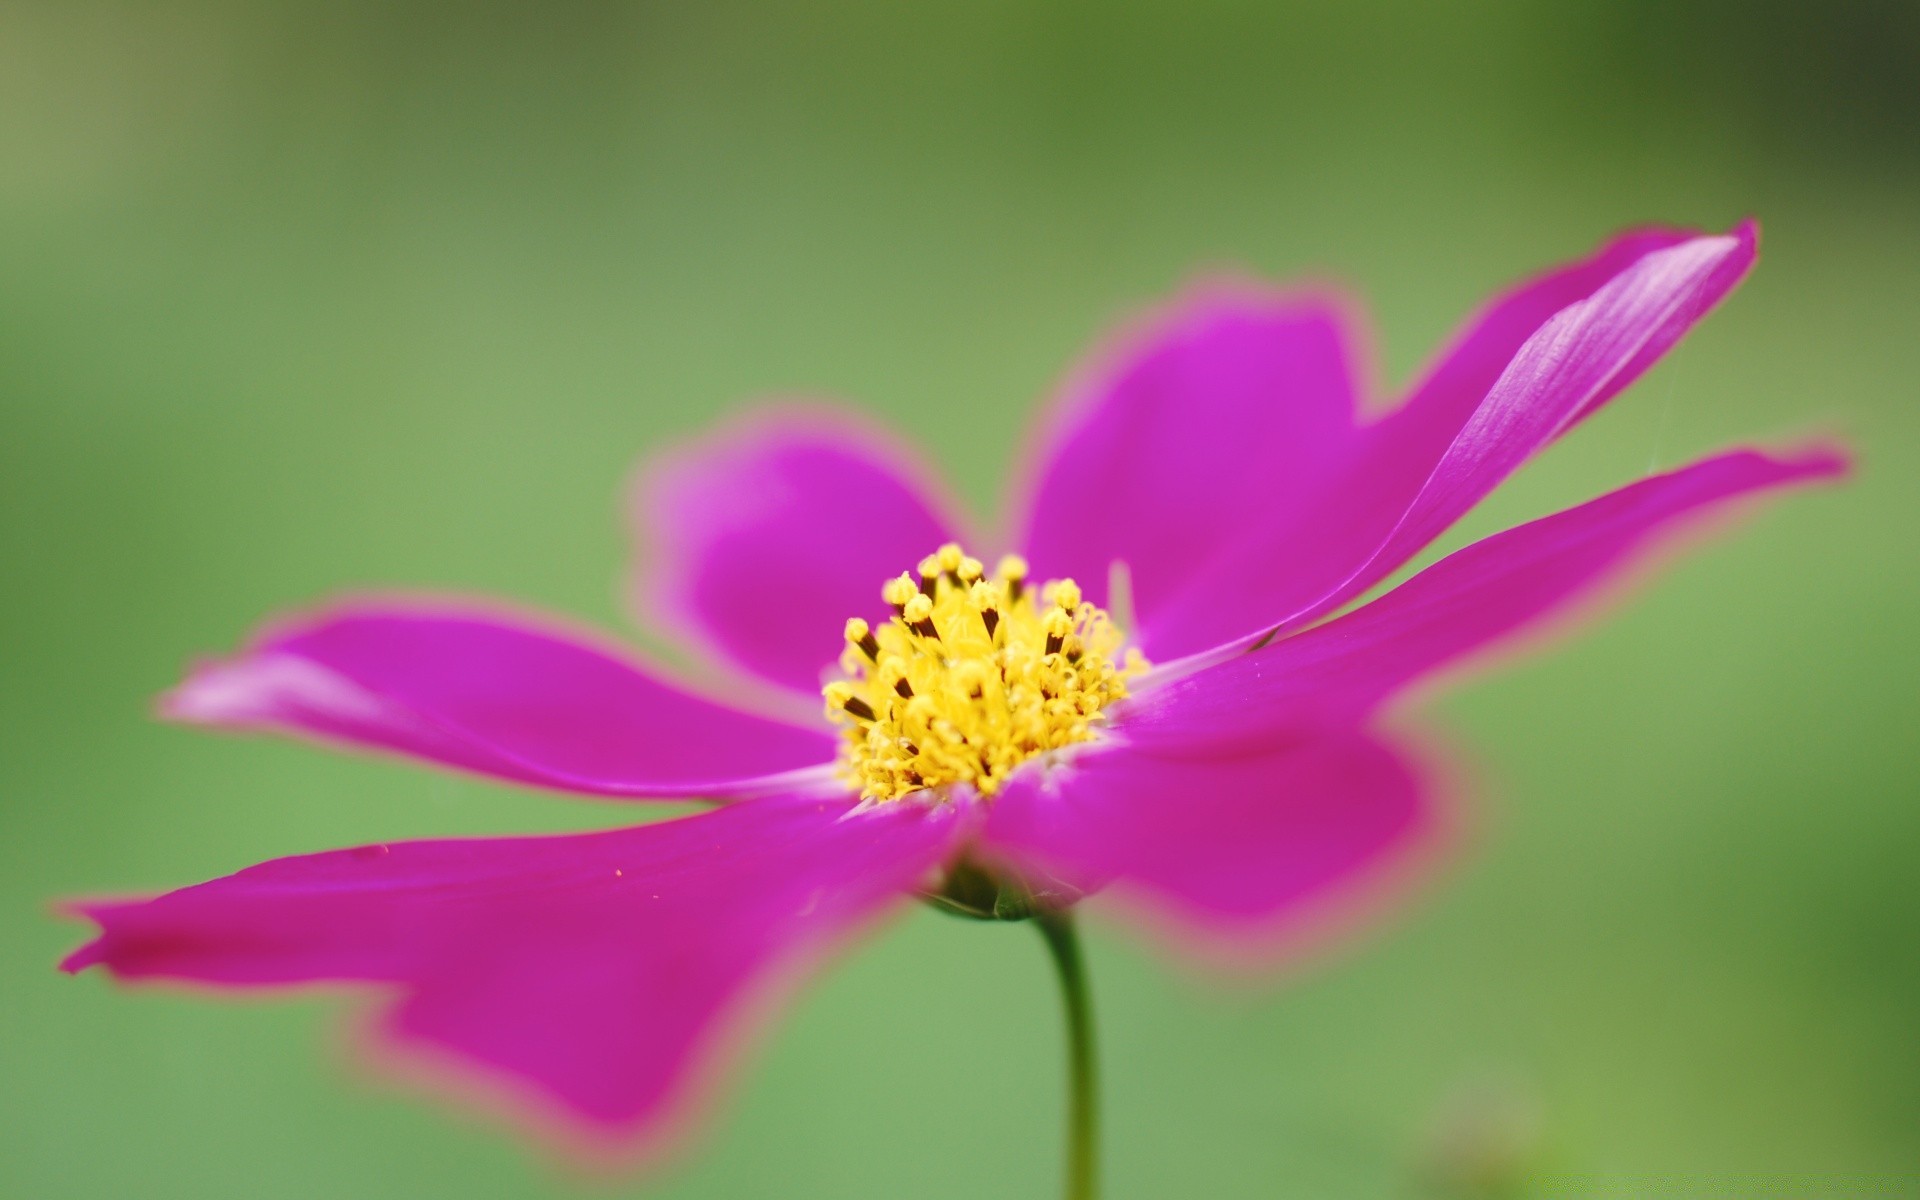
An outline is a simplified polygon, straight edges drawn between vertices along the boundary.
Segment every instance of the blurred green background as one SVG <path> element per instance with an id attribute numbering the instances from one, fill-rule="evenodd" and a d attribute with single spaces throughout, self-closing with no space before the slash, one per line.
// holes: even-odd
<path id="1" fill-rule="evenodd" d="M 1167 4 L 244 5 L 14 0 L 0 9 L 0 1187 L 4 1197 L 529 1197 L 595 1189 L 486 1125 L 373 1087 L 338 1068 L 330 1002 L 212 1003 L 52 971 L 83 931 L 46 915 L 53 896 L 175 886 L 283 854 L 414 835 L 606 826 L 630 813 L 286 745 L 160 727 L 146 707 L 191 656 L 228 648 L 262 615 L 352 586 L 414 584 L 506 594 L 619 628 L 620 486 L 634 456 L 770 390 L 844 395 L 895 422 L 948 463 L 967 498 L 988 505 L 1031 407 L 1100 328 L 1210 264 L 1351 279 L 1376 312 L 1384 381 L 1397 386 L 1490 290 L 1643 219 L 1724 227 L 1751 211 L 1767 222 L 1762 265 L 1743 291 L 1614 408 L 1501 492 L 1450 545 L 1735 440 L 1834 428 L 1861 448 L 1865 469 L 1848 489 L 1793 498 L 1685 561 L 1576 641 L 1452 691 L 1433 707 L 1488 779 L 1471 853 L 1423 904 L 1278 991 L 1222 994 L 1167 970 L 1115 930 L 1091 945 L 1107 1057 L 1111 1196 L 1920 1195 L 1920 817 L 1914 781 L 1920 419 L 1920 6 L 1902 2 Z M 1061 1033 L 1038 938 L 916 912 L 811 988 L 748 1071 L 700 1154 L 639 1190 L 672 1197 L 1049 1196 L 1056 1187 Z"/>

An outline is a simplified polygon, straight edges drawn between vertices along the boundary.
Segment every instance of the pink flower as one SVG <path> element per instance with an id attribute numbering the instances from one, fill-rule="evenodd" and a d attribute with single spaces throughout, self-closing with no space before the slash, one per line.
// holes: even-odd
<path id="1" fill-rule="evenodd" d="M 595 1141 L 646 1148 L 685 1123 L 742 1023 L 834 944 L 918 896 L 967 907 L 1064 905 L 1099 892 L 1203 954 L 1269 958 L 1425 858 L 1447 821 L 1418 758 L 1378 729 L 1379 714 L 1409 687 L 1567 609 L 1682 527 L 1769 489 L 1836 476 L 1845 464 L 1833 449 L 1722 453 L 1475 543 L 1349 612 L 1532 455 L 1613 399 L 1731 289 L 1755 259 L 1753 227 L 1722 236 L 1643 230 L 1509 292 L 1476 317 L 1400 405 L 1380 417 L 1361 413 L 1361 368 L 1339 303 L 1236 284 L 1202 284 L 1117 339 L 1075 377 L 1030 454 L 1007 545 L 1022 555 L 990 568 L 910 455 L 849 420 L 787 410 L 743 422 L 646 473 L 635 510 L 654 551 L 636 589 L 666 628 L 758 682 L 724 705 L 634 654 L 553 622 L 459 601 L 366 599 L 276 624 L 233 658 L 198 668 L 163 704 L 173 719 L 371 748 L 556 791 L 631 799 L 701 797 L 719 805 L 693 816 L 600 833 L 379 845 L 283 859 L 150 899 L 77 904 L 101 931 L 63 966 L 240 988 L 329 982 L 374 985 L 391 998 L 376 1031 L 385 1055 L 447 1069 Z"/>

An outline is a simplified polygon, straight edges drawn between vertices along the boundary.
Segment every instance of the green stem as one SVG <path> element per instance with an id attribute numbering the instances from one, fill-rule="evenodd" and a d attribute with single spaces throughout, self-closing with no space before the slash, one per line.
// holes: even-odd
<path id="1" fill-rule="evenodd" d="M 1097 1200 L 1098 1120 L 1097 1072 L 1089 988 L 1077 933 L 1070 912 L 1042 911 L 1034 920 L 1046 942 L 1059 977 L 1067 1028 L 1069 1059 L 1069 1101 L 1065 1200 Z"/>

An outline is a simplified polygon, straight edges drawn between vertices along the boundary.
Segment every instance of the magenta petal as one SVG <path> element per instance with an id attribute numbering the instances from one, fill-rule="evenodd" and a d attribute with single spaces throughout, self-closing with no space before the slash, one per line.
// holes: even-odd
<path id="1" fill-rule="evenodd" d="M 444 601 L 376 601 L 339 607 L 276 627 L 235 657 L 200 667 L 162 701 L 163 713 L 174 719 L 221 727 L 270 730 L 399 753 L 495 777 L 568 791 L 619 796 L 724 797 L 767 788 L 769 778 L 830 764 L 836 750 L 831 734 L 729 709 L 664 682 L 621 654 L 541 622 Z"/>
<path id="2" fill-rule="evenodd" d="M 1588 258 L 1545 273 L 1502 294 L 1471 319 L 1428 370 L 1403 407 L 1408 416 L 1448 429 L 1458 429 L 1478 406 L 1521 349 L 1550 319 L 1571 305 L 1587 299 L 1648 256 L 1699 239 L 1699 234 L 1689 230 L 1655 228 L 1630 231 L 1614 239 Z M 1753 264 L 1756 230 L 1750 222 L 1733 231 L 1741 250 L 1722 261 L 1718 275 L 1693 294 L 1690 310 L 1668 326 L 1665 337 L 1653 340 L 1595 395 L 1596 402 L 1603 402 L 1637 379 L 1707 309 L 1725 295 Z"/>
<path id="3" fill-rule="evenodd" d="M 396 843 L 278 860 L 149 900 L 78 906 L 102 931 L 63 964 L 70 971 L 101 963 L 123 979 L 163 978 L 237 987 L 347 981 L 393 985 L 399 994 L 381 1029 L 405 1059 L 461 1069 L 536 1116 L 562 1118 L 563 1128 L 602 1143 L 652 1143 L 676 1130 L 701 1098 L 743 1018 L 755 1015 L 797 971 L 913 887 L 946 855 L 961 823 L 954 814 L 902 803 L 849 817 L 849 802 L 777 796 L 638 828 L 580 835 Z"/>
<path id="4" fill-rule="evenodd" d="M 1133 603 L 1145 626 L 1185 589 L 1194 572 L 1240 533 L 1243 523 L 1298 507 L 1352 450 L 1356 437 L 1354 354 L 1341 305 L 1326 297 L 1287 296 L 1236 283 L 1214 283 L 1194 289 L 1101 352 L 1066 391 L 1047 437 L 1020 541 L 1036 572 L 1048 577 L 1073 576 L 1094 602 L 1106 604 L 1111 565 L 1122 561 L 1130 573 Z M 1241 615 L 1242 624 L 1256 624 L 1272 611 L 1263 607 Z M 1208 603 L 1232 605 L 1232 596 L 1214 595 Z"/>
<path id="5" fill-rule="evenodd" d="M 1083 755 L 1046 775 L 1022 776 L 995 802 L 983 837 L 987 852 L 1016 867 L 1039 889 L 1090 893 L 1110 886 L 1122 900 L 1168 922 L 1197 949 L 1255 952 L 1294 940 L 1379 885 L 1395 879 L 1442 830 L 1441 810 L 1410 764 L 1396 752 L 1364 733 L 1350 729 L 1316 734 L 1251 753 L 1228 756 L 1170 756 L 1128 745 Z"/>
<path id="6" fill-rule="evenodd" d="M 1409 559 L 1549 441 L 1602 405 L 1667 350 L 1748 271 L 1755 256 L 1755 229 L 1747 224 L 1728 236 L 1696 238 L 1644 254 L 1585 298 L 1556 313 L 1523 343 L 1484 396 L 1473 405 L 1432 385 L 1418 392 L 1394 422 L 1402 428 L 1397 449 L 1426 461 L 1426 448 L 1441 449 L 1437 463 L 1393 535 L 1347 592 L 1356 595 Z"/>
<path id="7" fill-rule="evenodd" d="M 1250 534 L 1197 579 L 1179 605 L 1155 616 L 1151 634 L 1164 662 L 1171 649 L 1185 655 L 1263 632 L 1244 620 L 1245 605 L 1216 606 L 1212 596 L 1256 595 L 1270 615 L 1263 628 L 1292 628 L 1339 607 L 1397 570 L 1539 450 L 1611 398 L 1665 352 L 1744 275 L 1755 257 L 1755 229 L 1745 224 L 1730 235 L 1681 238 L 1662 233 L 1631 235 L 1587 262 L 1527 285 L 1494 306 L 1403 407 L 1365 431 L 1361 453 L 1318 495 L 1312 513 L 1301 520 L 1287 515 Z"/>
<path id="8" fill-rule="evenodd" d="M 823 674 L 843 649 L 842 631 L 849 616 L 881 616 L 880 587 L 955 536 L 956 524 L 937 501 L 933 476 L 892 441 L 843 414 L 792 408 L 761 412 L 643 468 L 634 493 L 634 514 L 645 549 L 635 585 L 645 615 L 691 636 L 730 661 L 780 686 L 817 698 Z"/>
<path id="9" fill-rule="evenodd" d="M 1811 450 L 1786 459 L 1743 450 L 1710 458 L 1671 473 L 1649 478 L 1574 508 L 1484 539 L 1436 563 L 1385 595 L 1343 616 L 1145 692 L 1118 719 L 1126 738 L 1148 745 L 1175 745 L 1188 752 L 1260 745 L 1303 725 L 1352 722 L 1422 676 L 1563 611 L 1682 527 L 1766 490 L 1832 477 L 1845 469 L 1844 459 L 1832 451 Z"/>

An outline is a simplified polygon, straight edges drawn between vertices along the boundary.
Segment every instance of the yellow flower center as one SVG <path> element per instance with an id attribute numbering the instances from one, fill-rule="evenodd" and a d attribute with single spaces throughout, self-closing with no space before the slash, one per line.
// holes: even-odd
<path id="1" fill-rule="evenodd" d="M 1003 560 L 992 577 L 957 545 L 947 544 L 920 562 L 917 577 L 907 572 L 886 583 L 881 593 L 896 615 L 877 629 L 858 617 L 848 620 L 841 666 L 846 676 L 824 687 L 828 717 L 844 727 L 840 769 L 868 801 L 891 801 L 920 790 L 966 783 L 983 796 L 993 795 L 1016 767 L 1035 756 L 1092 739 L 1106 707 L 1127 694 L 1125 682 L 1148 665 L 1133 648 L 1116 664 L 1124 639 L 1106 612 L 1085 601 L 1072 579 L 1049 581 L 1037 592 L 1027 582 L 1027 565 L 1015 555 Z"/>

